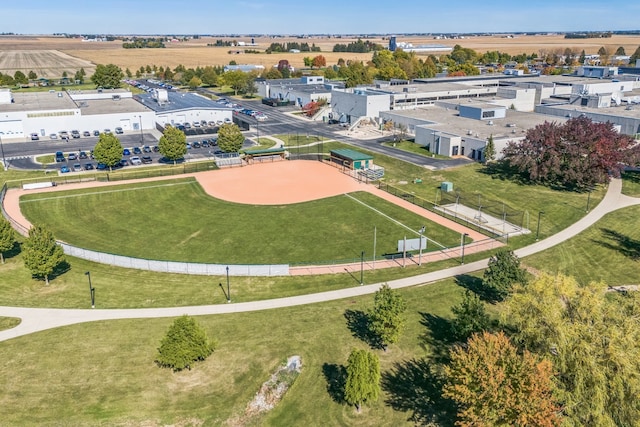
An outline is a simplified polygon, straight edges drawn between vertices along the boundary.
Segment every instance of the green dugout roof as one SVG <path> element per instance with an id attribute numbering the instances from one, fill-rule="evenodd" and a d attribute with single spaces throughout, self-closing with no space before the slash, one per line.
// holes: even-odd
<path id="1" fill-rule="evenodd" d="M 284 148 L 269 148 L 271 149 L 266 149 L 246 150 L 245 153 L 247 155 L 253 155 L 280 154 L 285 152 Z"/>
<path id="2" fill-rule="evenodd" d="M 330 151 L 331 155 L 354 161 L 368 160 L 372 160 L 374 157 L 351 149 L 337 149 Z"/>

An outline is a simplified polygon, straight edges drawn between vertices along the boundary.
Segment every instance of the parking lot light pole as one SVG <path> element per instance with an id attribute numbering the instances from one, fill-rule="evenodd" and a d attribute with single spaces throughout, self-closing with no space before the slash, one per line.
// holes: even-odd
<path id="1" fill-rule="evenodd" d="M 418 264 L 419 266 L 421 265 L 422 247 L 422 242 L 423 234 L 425 233 L 426 227 L 423 225 L 419 231 L 419 260 Z"/>
<path id="2" fill-rule="evenodd" d="M 140 133 L 141 139 L 141 145 L 144 145 L 144 138 L 142 124 L 142 117 L 141 115 L 137 116 L 139 117 Z"/>
<path id="3" fill-rule="evenodd" d="M 360 285 L 363 285 L 364 283 L 363 278 L 364 260 L 365 251 L 362 251 L 361 254 L 361 262 L 360 281 Z"/>
<path id="4" fill-rule="evenodd" d="M 227 303 L 229 303 L 231 302 L 230 289 L 229 270 L 229 266 L 227 266 L 226 269 L 227 290 Z"/>
<path id="5" fill-rule="evenodd" d="M 88 271 L 84 273 L 88 278 L 89 287 L 90 291 L 91 304 L 91 308 L 95 308 L 95 288 L 92 286 L 90 272 Z"/>
<path id="6" fill-rule="evenodd" d="M 539 239 L 539 233 L 540 225 L 541 215 L 544 214 L 544 211 L 539 211 L 537 224 L 536 239 L 534 240 L 538 241 Z"/>
<path id="7" fill-rule="evenodd" d="M 461 237 L 461 263 L 463 266 L 464 262 L 464 256 L 465 238 L 470 235 L 468 233 L 464 233 Z"/>

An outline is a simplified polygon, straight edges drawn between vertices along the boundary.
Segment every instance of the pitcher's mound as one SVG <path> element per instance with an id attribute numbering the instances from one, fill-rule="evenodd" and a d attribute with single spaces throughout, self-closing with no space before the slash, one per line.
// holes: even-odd
<path id="1" fill-rule="evenodd" d="M 295 160 L 297 161 L 282 161 L 225 169 L 197 175 L 197 179 L 207 193 L 216 198 L 237 203 L 263 205 L 273 205 L 297 203 L 319 199 L 360 190 L 364 190 L 364 185 L 359 183 L 354 179 L 342 173 L 338 169 L 318 161 Z"/>

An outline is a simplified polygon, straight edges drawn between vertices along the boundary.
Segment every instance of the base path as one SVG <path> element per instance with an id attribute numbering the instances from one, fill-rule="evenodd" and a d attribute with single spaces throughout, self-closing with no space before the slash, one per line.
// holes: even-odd
<path id="1" fill-rule="evenodd" d="M 234 304 L 166 308 L 144 309 L 87 310 L 10 307 L 0 307 L 0 316 L 17 317 L 23 321 L 15 328 L 0 331 L 0 342 L 9 339 L 52 328 L 80 323 L 103 320 L 166 317 L 176 317 L 184 314 L 193 315 L 206 315 L 256 311 L 323 302 L 369 294 L 376 292 L 382 284 L 372 284 L 319 293 L 283 298 Z M 595 223 L 608 213 L 624 207 L 640 204 L 640 199 L 621 195 L 622 181 L 614 178 L 610 184 L 606 195 L 598 206 L 576 223 L 555 235 L 524 248 L 517 250 L 516 254 L 521 257 L 543 251 L 571 238 Z M 396 289 L 434 282 L 463 274 L 468 274 L 487 267 L 488 259 L 429 273 L 386 282 L 392 288 Z"/>

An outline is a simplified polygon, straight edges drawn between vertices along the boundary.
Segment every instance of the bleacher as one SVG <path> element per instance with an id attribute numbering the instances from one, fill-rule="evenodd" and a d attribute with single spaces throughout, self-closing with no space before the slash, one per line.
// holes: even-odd
<path id="1" fill-rule="evenodd" d="M 216 165 L 220 168 L 226 167 L 241 166 L 243 165 L 243 161 L 241 157 L 240 157 L 238 153 L 227 153 L 223 154 L 215 155 L 215 161 Z"/>
<path id="2" fill-rule="evenodd" d="M 383 177 L 384 175 L 384 168 L 378 167 L 374 169 L 361 169 L 357 171 L 359 175 L 360 175 L 367 178 L 368 180 L 373 181 L 377 180 Z"/>

